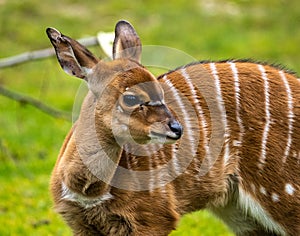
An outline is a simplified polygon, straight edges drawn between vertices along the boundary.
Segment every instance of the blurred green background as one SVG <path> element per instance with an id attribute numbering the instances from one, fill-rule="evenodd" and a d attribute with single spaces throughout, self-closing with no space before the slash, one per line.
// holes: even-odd
<path id="1" fill-rule="evenodd" d="M 200 60 L 209 59 L 216 60 L 232 58 L 251 58 L 272 63 L 280 63 L 295 71 L 300 72 L 299 54 L 300 30 L 300 2 L 296 0 L 243 0 L 237 1 L 219 0 L 163 1 L 159 0 L 143 1 L 91 0 L 87 1 L 71 0 L 0 0 L 0 59 L 24 52 L 51 47 L 44 30 L 50 25 L 75 38 L 95 35 L 100 31 L 112 31 L 116 22 L 120 19 L 129 20 L 135 27 L 141 38 L 144 45 L 162 45 L 179 49 Z M 0 235 L 71 235 L 70 231 L 58 215 L 53 212 L 52 205 L 48 190 L 49 177 L 64 137 L 72 125 L 69 121 L 54 118 L 28 105 L 0 96 Z M 71 112 L 75 96 L 81 81 L 72 78 L 63 72 L 54 58 L 30 62 L 12 67 L 0 69 L 0 85 L 33 97 L 60 110 Z M 223 224 L 205 211 L 187 215 L 181 221 L 178 229 L 172 233 L 173 236 L 182 235 L 232 235 Z M 100 56 L 99 47 L 90 48 Z"/>

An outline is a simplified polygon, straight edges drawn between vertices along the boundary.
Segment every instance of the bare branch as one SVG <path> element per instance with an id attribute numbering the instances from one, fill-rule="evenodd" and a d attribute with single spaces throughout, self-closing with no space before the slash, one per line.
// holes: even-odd
<path id="1" fill-rule="evenodd" d="M 0 68 L 8 67 L 17 65 L 31 60 L 41 59 L 49 57 L 55 55 L 55 52 L 53 48 L 48 48 L 46 49 L 38 50 L 30 52 L 26 52 L 18 55 L 6 58 L 0 59 Z M 88 46 L 93 46 L 98 44 L 97 37 L 90 37 L 88 38 L 83 38 L 78 40 L 80 43 L 87 47 Z"/>
<path id="2" fill-rule="evenodd" d="M 56 118 L 59 118 L 71 121 L 72 117 L 70 113 L 56 109 L 47 105 L 36 99 L 31 97 L 8 89 L 0 85 L 0 95 L 2 95 L 23 104 L 28 104 L 35 107 L 43 112 Z M 28 61 L 46 58 L 55 55 L 55 52 L 53 48 L 48 48 L 46 49 L 38 50 L 30 52 L 26 52 L 15 56 L 0 59 L 0 68 L 3 68 L 17 65 Z M 91 37 L 79 39 L 78 42 L 87 47 L 90 46 L 94 46 L 100 44 L 101 48 L 106 55 L 110 56 L 110 52 L 112 49 L 112 43 L 114 36 L 114 32 L 108 33 L 101 32 L 95 37 Z"/>
<path id="3" fill-rule="evenodd" d="M 60 118 L 65 120 L 70 121 L 72 120 L 71 114 L 67 112 L 56 109 L 47 105 L 36 99 L 10 90 L 0 85 L 0 95 L 2 95 L 23 104 L 28 104 L 42 111 L 43 112 L 56 118 Z"/>

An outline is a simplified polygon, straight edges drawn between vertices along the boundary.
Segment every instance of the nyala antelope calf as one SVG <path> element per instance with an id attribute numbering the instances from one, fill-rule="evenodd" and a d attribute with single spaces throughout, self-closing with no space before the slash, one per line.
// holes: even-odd
<path id="1" fill-rule="evenodd" d="M 51 178 L 51 190 L 57 212 L 61 214 L 76 235 L 167 235 L 173 230 L 183 214 L 201 209 L 208 209 L 224 221 L 236 235 L 300 235 L 300 90 L 300 84 L 295 75 L 281 68 L 265 64 L 234 60 L 217 62 L 202 62 L 189 64 L 155 78 L 140 62 L 141 54 L 141 43 L 133 27 L 127 21 L 119 21 L 116 26 L 112 61 L 101 61 L 82 45 L 52 28 L 47 29 L 47 33 L 54 47 L 61 67 L 69 74 L 85 80 L 90 88 L 82 105 L 80 115 L 64 142 Z"/>

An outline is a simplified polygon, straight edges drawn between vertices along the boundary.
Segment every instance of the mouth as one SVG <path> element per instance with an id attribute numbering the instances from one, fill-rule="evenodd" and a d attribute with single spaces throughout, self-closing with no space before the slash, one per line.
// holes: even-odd
<path id="1" fill-rule="evenodd" d="M 149 136 L 150 137 L 152 141 L 160 143 L 164 143 L 168 144 L 175 143 L 180 137 L 180 136 L 170 131 L 168 131 L 165 133 L 161 133 L 153 131 L 152 130 Z"/>

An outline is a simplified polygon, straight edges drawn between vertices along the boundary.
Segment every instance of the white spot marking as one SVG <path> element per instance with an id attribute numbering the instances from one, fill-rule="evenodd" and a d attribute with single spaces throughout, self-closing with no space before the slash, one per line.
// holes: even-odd
<path id="1" fill-rule="evenodd" d="M 275 193 L 272 193 L 271 197 L 273 202 L 278 202 L 279 200 L 279 195 Z"/>
<path id="2" fill-rule="evenodd" d="M 265 106 L 265 119 L 266 121 L 263 132 L 261 148 L 261 154 L 259 162 L 259 167 L 262 168 L 265 162 L 266 158 L 266 148 L 269 130 L 270 128 L 271 118 L 270 109 L 269 90 L 269 84 L 267 75 L 265 69 L 263 65 L 258 65 L 258 67 L 261 73 L 263 81 L 264 81 L 264 86 Z"/>
<path id="3" fill-rule="evenodd" d="M 286 184 L 285 187 L 285 192 L 290 195 L 293 195 L 295 190 L 295 188 L 290 184 Z"/>
<path id="4" fill-rule="evenodd" d="M 288 134 L 286 147 L 284 152 L 283 163 L 285 163 L 289 154 L 291 146 L 292 140 L 292 134 L 294 118 L 293 107 L 293 99 L 291 90 L 288 82 L 284 72 L 283 71 L 279 71 L 279 73 L 284 84 L 287 94 L 288 115 Z"/>
<path id="5" fill-rule="evenodd" d="M 259 190 L 261 194 L 262 192 L 263 195 L 267 195 L 266 189 L 262 186 L 261 185 Z"/>
<path id="6" fill-rule="evenodd" d="M 253 182 L 252 184 L 251 182 L 251 188 L 254 194 L 256 191 L 256 187 Z"/>
<path id="7" fill-rule="evenodd" d="M 226 112 L 224 105 L 224 103 L 221 90 L 220 82 L 217 69 L 215 63 L 210 63 L 210 68 L 215 81 L 215 83 L 217 94 L 218 107 L 221 113 L 221 116 L 222 120 L 225 130 L 225 135 L 224 133 L 225 140 L 225 144 L 224 161 L 225 167 L 228 163 L 230 154 L 229 146 L 229 142 L 228 142 L 230 134 L 228 127 L 227 121 Z"/>
<path id="8" fill-rule="evenodd" d="M 292 154 L 293 157 L 296 158 L 297 158 L 297 152 L 294 150 Z"/>

